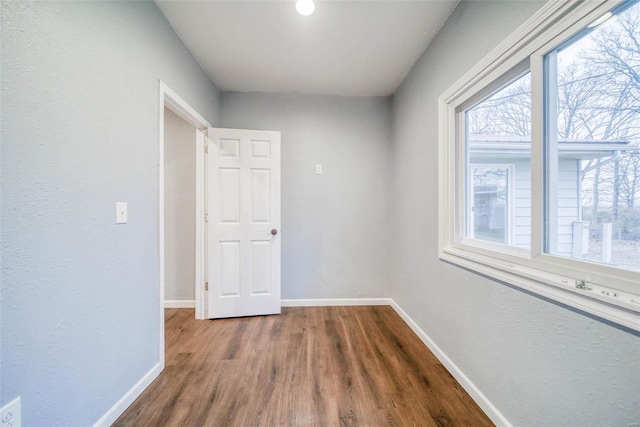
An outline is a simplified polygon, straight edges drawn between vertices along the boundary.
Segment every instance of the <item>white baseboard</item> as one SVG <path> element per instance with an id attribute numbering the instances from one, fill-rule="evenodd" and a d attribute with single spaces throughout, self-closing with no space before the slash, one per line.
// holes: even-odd
<path id="1" fill-rule="evenodd" d="M 164 307 L 167 308 L 195 308 L 195 300 L 165 300 L 164 303 Z"/>
<path id="2" fill-rule="evenodd" d="M 153 368 L 142 377 L 127 393 L 96 422 L 92 427 L 109 427 L 133 402 L 151 383 L 160 373 L 160 365 L 156 364 Z"/>
<path id="3" fill-rule="evenodd" d="M 339 298 L 335 299 L 281 299 L 281 307 L 297 307 L 320 306 L 351 306 L 374 305 L 392 305 L 392 300 L 389 298 Z"/>
<path id="4" fill-rule="evenodd" d="M 417 324 L 395 301 L 391 300 L 391 305 L 394 309 L 452 375 L 470 396 L 481 408 L 494 424 L 500 426 L 511 427 L 512 425 L 502 414 L 489 400 L 469 379 L 438 346 Z"/>

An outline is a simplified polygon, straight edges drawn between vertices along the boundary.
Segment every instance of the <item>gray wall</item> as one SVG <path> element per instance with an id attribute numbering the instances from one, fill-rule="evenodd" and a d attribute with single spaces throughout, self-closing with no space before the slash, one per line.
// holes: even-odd
<path id="1" fill-rule="evenodd" d="M 540 2 L 461 2 L 393 98 L 392 109 L 394 123 L 393 152 L 394 284 L 391 295 L 467 376 L 514 425 L 525 426 L 615 425 L 626 426 L 639 420 L 640 383 L 637 375 L 640 364 L 640 340 L 637 335 L 510 287 L 484 278 L 438 260 L 437 185 L 437 97 L 540 7 Z"/>
<path id="2" fill-rule="evenodd" d="M 162 79 L 213 124 L 218 122 L 219 93 L 152 2 L 2 2 L 2 176 L 2 237 L 1 304 L 2 340 L 1 405 L 21 394 L 24 425 L 89 425 L 95 422 L 158 362 L 158 332 L 159 328 L 157 236 L 158 79 Z M 127 225 L 115 225 L 115 201 L 129 202 L 129 220 Z"/>
<path id="3" fill-rule="evenodd" d="M 165 300 L 195 300 L 195 228 L 196 194 L 195 190 L 196 180 L 196 155 L 195 128 L 167 108 L 165 108 L 165 182 Z"/>
<path id="4" fill-rule="evenodd" d="M 221 96 L 223 127 L 282 131 L 282 298 L 319 298 L 386 297 L 389 291 L 391 276 L 390 148 L 391 128 L 389 99 L 300 95 L 283 95 L 223 92 Z M 315 175 L 315 164 L 323 164 L 324 175 Z"/>

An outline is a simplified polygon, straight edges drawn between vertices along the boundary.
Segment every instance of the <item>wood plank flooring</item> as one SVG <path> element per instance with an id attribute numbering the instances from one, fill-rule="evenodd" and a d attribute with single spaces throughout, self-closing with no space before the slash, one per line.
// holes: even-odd
<path id="1" fill-rule="evenodd" d="M 482 426 L 493 424 L 392 308 L 387 306 L 361 306 L 357 307 L 313 307 L 283 308 L 281 315 L 217 320 L 195 321 L 193 309 L 166 309 L 166 368 L 114 424 L 114 426 Z"/>

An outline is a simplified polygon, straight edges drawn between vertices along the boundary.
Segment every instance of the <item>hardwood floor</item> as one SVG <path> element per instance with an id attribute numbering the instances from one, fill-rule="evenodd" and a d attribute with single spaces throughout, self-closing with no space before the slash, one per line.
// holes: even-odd
<path id="1" fill-rule="evenodd" d="M 193 309 L 166 309 L 166 368 L 160 375 L 113 425 L 120 426 L 482 426 L 493 424 L 393 309 L 387 306 L 313 307 L 283 308 L 281 316 L 195 321 Z"/>

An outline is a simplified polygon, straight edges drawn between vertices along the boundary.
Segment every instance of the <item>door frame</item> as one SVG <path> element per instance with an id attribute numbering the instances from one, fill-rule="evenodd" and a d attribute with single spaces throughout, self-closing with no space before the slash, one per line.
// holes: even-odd
<path id="1" fill-rule="evenodd" d="M 195 310 L 197 319 L 204 319 L 205 314 L 202 299 L 197 296 L 203 292 L 204 276 L 204 213 L 205 206 L 203 185 L 205 176 L 204 163 L 205 130 L 213 126 L 205 119 L 180 96 L 159 79 L 158 84 L 158 220 L 158 261 L 159 283 L 159 358 L 160 370 L 164 370 L 165 362 L 164 315 L 165 277 L 165 243 L 164 228 L 165 224 L 164 207 L 164 197 L 165 193 L 164 176 L 165 171 L 164 160 L 164 128 L 165 124 L 164 115 L 164 107 L 168 108 L 188 123 L 196 128 L 194 139 L 196 146 L 196 219 L 195 284 L 196 305 Z"/>

